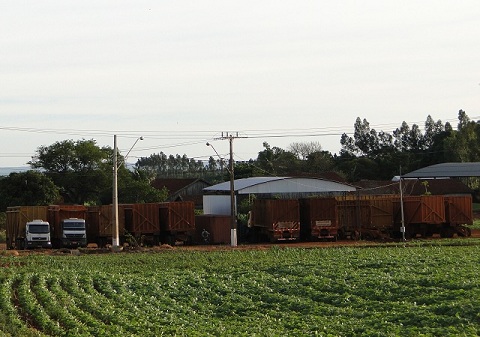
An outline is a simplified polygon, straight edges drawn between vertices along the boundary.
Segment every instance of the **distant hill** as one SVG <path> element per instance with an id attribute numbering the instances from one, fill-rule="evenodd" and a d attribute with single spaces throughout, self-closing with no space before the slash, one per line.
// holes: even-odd
<path id="1" fill-rule="evenodd" d="M 15 172 L 24 172 L 29 170 L 31 168 L 27 166 L 23 166 L 25 167 L 0 167 L 0 176 L 8 176 L 10 173 Z"/>
<path id="2" fill-rule="evenodd" d="M 22 167 L 0 167 L 0 176 L 8 176 L 10 173 L 15 172 L 25 172 L 31 169 L 29 166 L 24 166 Z M 130 170 L 133 171 L 135 168 L 135 163 L 126 163 L 126 167 Z"/>

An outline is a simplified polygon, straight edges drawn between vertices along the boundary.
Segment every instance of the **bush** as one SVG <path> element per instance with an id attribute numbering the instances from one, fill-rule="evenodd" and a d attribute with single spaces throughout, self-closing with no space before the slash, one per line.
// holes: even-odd
<path id="1" fill-rule="evenodd" d="M 6 212 L 0 212 L 0 230 L 5 230 L 6 228 Z"/>

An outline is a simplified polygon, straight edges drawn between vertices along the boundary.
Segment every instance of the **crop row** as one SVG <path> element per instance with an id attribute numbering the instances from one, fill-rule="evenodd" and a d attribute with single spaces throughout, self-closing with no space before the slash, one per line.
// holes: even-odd
<path id="1" fill-rule="evenodd" d="M 13 267 L 0 269 L 0 336 L 90 336 L 231 335 L 256 336 L 297 335 L 419 335 L 475 335 L 480 333 L 480 316 L 477 312 L 480 305 L 480 282 L 477 276 L 480 271 L 480 245 L 471 246 L 305 249 L 281 249 L 277 247 L 264 251 L 182 252 L 70 256 L 25 256 L 0 258 L 21 261 Z"/>

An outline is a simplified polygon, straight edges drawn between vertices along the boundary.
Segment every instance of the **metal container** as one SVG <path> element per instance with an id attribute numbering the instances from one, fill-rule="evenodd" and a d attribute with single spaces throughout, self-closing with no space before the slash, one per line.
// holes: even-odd
<path id="1" fill-rule="evenodd" d="M 190 232 L 195 230 L 195 206 L 194 202 L 188 201 L 182 201 L 178 202 L 159 203 L 161 231 L 173 232 Z"/>
<path id="2" fill-rule="evenodd" d="M 432 195 L 426 195 L 422 196 L 403 196 L 403 203 L 405 224 L 440 224 L 445 223 L 445 205 L 444 196 Z M 401 221 L 399 214 L 400 205 L 398 200 L 395 206 L 397 214 L 395 219 L 397 223 Z"/>
<path id="3" fill-rule="evenodd" d="M 383 197 L 380 197 L 369 199 L 370 207 L 370 223 L 368 224 L 371 228 L 375 228 L 381 230 L 391 230 L 393 226 L 394 220 L 393 213 L 394 215 L 394 201 L 398 199 L 398 197 L 392 196 L 387 196 Z"/>
<path id="4" fill-rule="evenodd" d="M 259 227 L 262 233 L 266 234 L 271 241 L 282 240 L 289 240 L 298 239 L 300 236 L 300 222 L 299 201 L 291 199 L 255 199 L 252 214 L 252 222 L 254 227 Z"/>
<path id="5" fill-rule="evenodd" d="M 87 207 L 87 221 L 88 225 L 87 230 L 87 236 L 90 242 L 94 242 L 98 244 L 99 247 L 104 247 L 109 242 L 111 242 L 115 234 L 115 230 L 113 220 L 113 206 L 111 205 L 91 206 Z M 122 204 L 118 205 L 119 210 L 118 214 L 119 234 L 121 241 L 124 241 L 125 227 L 125 213 L 124 211 L 125 205 Z"/>
<path id="6" fill-rule="evenodd" d="M 472 195 L 460 195 L 458 196 L 445 196 L 445 206 L 446 222 L 453 226 L 458 225 L 473 225 L 473 218 Z"/>
<path id="7" fill-rule="evenodd" d="M 25 227 L 26 223 L 35 220 L 40 220 L 47 221 L 47 206 L 15 206 L 7 208 L 6 217 L 6 245 L 8 249 L 16 248 L 16 239 L 24 235 L 25 233 Z"/>
<path id="8" fill-rule="evenodd" d="M 361 200 L 357 198 L 351 198 L 345 199 L 341 197 L 337 197 L 339 236 L 342 238 L 359 239 L 364 228 L 368 227 L 371 221 L 371 209 L 369 200 Z"/>
<path id="9" fill-rule="evenodd" d="M 331 239 L 336 240 L 338 233 L 338 215 L 337 200 L 334 198 L 304 198 L 299 200 L 300 206 L 301 237 L 305 240 L 316 239 Z"/>
<path id="10" fill-rule="evenodd" d="M 123 204 L 122 207 L 124 211 L 125 223 L 125 229 L 130 234 L 136 237 L 143 235 L 151 235 L 156 236 L 160 235 L 159 203 L 140 203 L 138 204 Z"/>
<path id="11" fill-rule="evenodd" d="M 195 235 L 195 242 L 202 244 L 202 243 L 207 244 L 229 244 L 231 239 L 231 216 L 225 215 L 214 215 L 208 214 L 206 215 L 199 215 L 195 216 L 195 224 L 196 228 Z M 202 235 L 203 230 L 205 230 L 210 234 L 207 241 Z"/>

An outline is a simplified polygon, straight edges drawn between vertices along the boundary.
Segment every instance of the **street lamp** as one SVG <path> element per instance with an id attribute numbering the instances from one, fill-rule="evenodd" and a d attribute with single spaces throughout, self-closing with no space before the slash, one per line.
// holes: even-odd
<path id="1" fill-rule="evenodd" d="M 223 174 L 224 158 L 221 157 L 217 151 L 213 146 L 211 143 L 207 142 L 206 145 L 211 147 L 214 151 L 218 157 L 220 161 L 220 165 L 222 174 Z"/>
<path id="2" fill-rule="evenodd" d="M 115 230 L 115 234 L 112 238 L 112 248 L 119 249 L 114 247 L 120 247 L 119 233 L 118 210 L 118 167 L 119 169 L 118 159 L 117 136 L 114 134 L 114 144 L 113 167 L 113 192 L 112 201 L 113 207 L 112 216 Z M 136 144 L 139 140 L 143 140 L 143 137 L 138 137 L 124 158 L 126 160 L 131 151 Z"/>
<path id="3" fill-rule="evenodd" d="M 233 147 L 233 137 L 230 137 L 230 160 L 229 167 L 228 171 L 230 175 L 230 192 L 231 224 L 231 247 L 237 247 L 237 233 L 236 212 L 235 201 L 234 182 Z M 222 162 L 223 160 L 215 149 L 211 144 L 207 142 L 206 145 L 211 147 L 215 152 Z"/>

